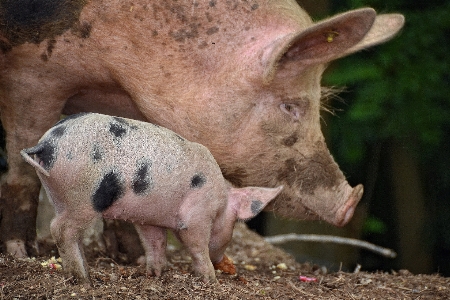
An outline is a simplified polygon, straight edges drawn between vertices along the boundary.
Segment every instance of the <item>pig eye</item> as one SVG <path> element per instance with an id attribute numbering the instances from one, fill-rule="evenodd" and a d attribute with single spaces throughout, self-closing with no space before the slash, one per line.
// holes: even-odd
<path id="1" fill-rule="evenodd" d="M 291 116 L 294 120 L 298 120 L 300 117 L 300 111 L 298 106 L 294 104 L 284 103 L 280 105 L 280 109 L 285 113 L 286 113 Z"/>

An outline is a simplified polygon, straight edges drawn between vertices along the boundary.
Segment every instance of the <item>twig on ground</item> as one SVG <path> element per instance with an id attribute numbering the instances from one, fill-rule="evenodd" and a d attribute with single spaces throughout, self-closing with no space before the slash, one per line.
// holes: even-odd
<path id="1" fill-rule="evenodd" d="M 327 235 L 305 234 L 296 234 L 292 233 L 290 234 L 285 234 L 267 237 L 263 238 L 269 243 L 274 244 L 282 244 L 287 242 L 296 241 L 321 242 L 326 243 L 324 242 L 332 243 L 348 245 L 363 248 L 389 258 L 395 258 L 397 255 L 397 253 L 391 249 L 385 248 L 368 242 L 355 239 L 351 238 L 340 237 Z"/>

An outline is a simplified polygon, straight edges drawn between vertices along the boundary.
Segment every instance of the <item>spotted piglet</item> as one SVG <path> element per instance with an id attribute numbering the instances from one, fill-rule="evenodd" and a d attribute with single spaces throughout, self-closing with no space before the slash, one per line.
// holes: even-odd
<path id="1" fill-rule="evenodd" d="M 209 151 L 202 145 L 188 141 L 170 130 L 148 123 L 122 118 L 88 113 L 75 115 L 62 120 L 45 133 L 36 146 L 20 151 L 25 160 L 36 168 L 39 177 L 56 210 L 56 215 L 51 224 L 51 233 L 57 244 L 65 271 L 83 281 L 91 283 L 80 240 L 83 232 L 93 221 L 101 217 L 126 220 L 134 223 L 144 247 L 148 274 L 159 276 L 165 264 L 166 229 L 171 229 L 187 248 L 192 256 L 194 272 L 206 282 L 216 280 L 213 264 L 223 261 L 225 248 L 231 239 L 234 225 L 237 219 L 243 220 L 251 218 L 261 211 L 269 201 L 277 196 L 283 188 L 264 188 L 256 187 L 234 188 L 224 179 L 218 165 Z"/>

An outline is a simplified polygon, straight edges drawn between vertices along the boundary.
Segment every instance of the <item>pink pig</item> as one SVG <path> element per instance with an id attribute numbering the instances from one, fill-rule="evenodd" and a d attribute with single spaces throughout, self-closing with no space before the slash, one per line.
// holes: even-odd
<path id="1" fill-rule="evenodd" d="M 212 264 L 223 261 L 225 250 L 231 238 L 235 221 L 252 218 L 280 193 L 283 187 L 271 188 L 250 187 L 234 189 L 224 178 L 217 163 L 207 148 L 201 145 L 187 140 L 169 130 L 153 124 L 128 119 L 97 114 L 78 114 L 61 121 L 44 134 L 36 146 L 20 151 L 25 160 L 36 168 L 39 177 L 55 207 L 56 215 L 51 224 L 51 231 L 58 247 L 65 271 L 86 282 L 91 282 L 80 241 L 83 232 L 89 224 L 101 217 L 127 220 L 134 223 L 144 247 L 148 274 L 159 276 L 165 264 L 166 229 L 171 229 L 188 249 L 192 257 L 194 271 L 206 282 L 215 280 L 215 272 Z"/>
<path id="2" fill-rule="evenodd" d="M 377 14 L 371 7 L 352 10 L 316 23 L 294 0 L 210 0 L 206 1 L 188 0 L 38 0 L 5 1 L 0 6 L 0 119 L 6 134 L 6 151 L 8 155 L 8 170 L 0 182 L 0 243 L 3 250 L 17 257 L 25 257 L 39 252 L 36 241 L 36 216 L 40 183 L 33 168 L 20 157 L 20 150 L 35 145 L 39 139 L 63 114 L 68 115 L 84 112 L 93 112 L 147 121 L 170 129 L 191 141 L 200 143 L 210 150 L 227 180 L 237 187 L 253 186 L 284 187 L 280 195 L 266 207 L 280 216 L 302 220 L 322 220 L 339 227 L 349 222 L 363 193 L 363 185 L 351 186 L 329 152 L 320 128 L 321 101 L 328 94 L 321 84 L 321 77 L 329 62 L 360 50 L 389 40 L 403 27 L 404 17 L 399 14 Z"/>

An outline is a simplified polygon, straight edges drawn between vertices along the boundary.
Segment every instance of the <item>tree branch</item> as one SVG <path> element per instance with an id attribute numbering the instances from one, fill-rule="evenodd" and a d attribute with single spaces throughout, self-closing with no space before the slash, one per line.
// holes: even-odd
<path id="1" fill-rule="evenodd" d="M 280 244 L 293 241 L 301 241 L 331 243 L 349 245 L 366 249 L 373 252 L 386 257 L 393 258 L 397 256 L 396 252 L 390 249 L 378 246 L 368 242 L 350 238 L 341 237 L 325 235 L 307 234 L 296 234 L 292 233 L 290 234 L 285 234 L 267 237 L 263 238 L 269 243 L 274 244 Z"/>

